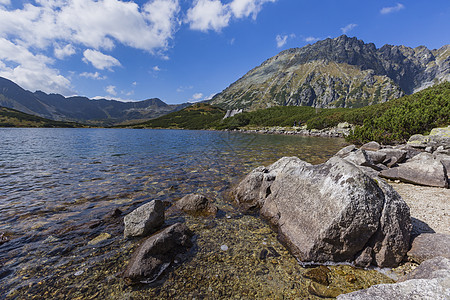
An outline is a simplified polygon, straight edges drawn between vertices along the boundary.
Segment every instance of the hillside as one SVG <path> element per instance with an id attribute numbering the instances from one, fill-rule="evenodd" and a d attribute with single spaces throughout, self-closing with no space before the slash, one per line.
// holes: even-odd
<path id="1" fill-rule="evenodd" d="M 414 48 L 386 45 L 378 49 L 371 43 L 367 44 L 360 40 L 343 35 L 337 38 L 324 40 L 304 47 L 286 50 L 267 60 L 257 67 L 253 69 L 212 99 L 211 104 L 227 109 L 237 109 L 242 108 L 249 111 L 275 106 L 308 106 L 324 108 L 343 107 L 355 108 L 385 102 L 422 89 L 439 82 L 450 81 L 450 45 L 446 45 L 437 50 L 430 50 L 423 46 Z"/>
<path id="2" fill-rule="evenodd" d="M 130 126 L 128 127 L 137 128 L 161 128 L 184 129 L 190 129 L 194 130 L 201 129 L 206 129 L 210 128 L 212 124 L 217 122 L 223 118 L 226 112 L 221 108 L 215 107 L 205 103 L 197 103 L 180 111 L 174 112 L 152 120 Z"/>
<path id="3" fill-rule="evenodd" d="M 33 127 L 42 128 L 66 128 L 85 127 L 85 125 L 74 123 L 55 121 L 32 115 L 21 112 L 16 110 L 3 107 L 0 107 L 0 127 L 25 127 L 29 128 Z"/>
<path id="4" fill-rule="evenodd" d="M 25 90 L 10 80 L 0 77 L 0 106 L 11 108 L 30 114 L 54 120 L 63 121 L 69 121 L 102 125 L 111 125 L 132 120 L 138 120 L 155 118 L 168 113 L 179 110 L 189 105 L 188 103 L 176 105 L 169 105 L 156 98 L 134 102 L 124 102 L 102 99 L 98 100 L 94 100 L 84 97 L 67 97 L 57 94 L 47 94 L 40 91 L 32 92 Z"/>

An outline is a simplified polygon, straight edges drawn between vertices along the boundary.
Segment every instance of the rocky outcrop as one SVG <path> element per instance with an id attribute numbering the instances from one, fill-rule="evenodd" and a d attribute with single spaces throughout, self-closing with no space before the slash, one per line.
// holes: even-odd
<path id="1" fill-rule="evenodd" d="M 382 284 L 373 286 L 367 289 L 337 296 L 337 300 L 355 300 L 378 299 L 391 299 L 408 300 L 413 299 L 436 300 L 441 300 L 450 299 L 450 260 L 442 257 L 438 257 L 424 262 L 404 278 L 397 283 L 393 284 Z"/>
<path id="2" fill-rule="evenodd" d="M 448 183 L 447 172 L 440 160 L 435 158 L 432 154 L 424 152 L 412 158 L 405 163 L 397 167 L 381 171 L 379 176 L 395 180 L 400 180 L 404 182 L 413 183 L 422 185 L 446 188 L 448 187 Z"/>
<path id="3" fill-rule="evenodd" d="M 146 239 L 133 254 L 131 259 L 123 275 L 128 283 L 150 283 L 156 281 L 163 273 L 163 272 L 173 264 L 176 257 L 186 252 L 193 245 L 191 239 L 193 234 L 184 224 L 176 223 L 166 228 L 160 232 Z"/>
<path id="4" fill-rule="evenodd" d="M 398 265 L 408 249 L 411 226 L 410 222 L 409 209 L 401 198 L 391 187 L 381 180 L 374 180 L 354 165 L 338 157 L 334 157 L 323 164 L 314 166 L 294 157 L 281 159 L 269 167 L 260 167 L 254 170 L 242 180 L 233 192 L 236 201 L 242 209 L 260 208 L 260 213 L 276 227 L 281 239 L 298 259 L 304 262 L 333 262 L 356 261 L 365 266 L 372 264 L 382 267 Z"/>
<path id="5" fill-rule="evenodd" d="M 243 110 L 241 109 L 234 109 L 232 110 L 227 110 L 227 111 L 224 117 L 222 118 L 225 119 L 231 117 L 232 117 L 243 112 Z"/>
<path id="6" fill-rule="evenodd" d="M 422 263 L 423 261 L 437 257 L 444 257 L 450 259 L 450 235 L 446 234 L 438 233 L 422 233 L 413 240 L 411 248 L 407 254 L 410 260 L 412 260 L 418 263 Z"/>
<path id="7" fill-rule="evenodd" d="M 131 237 L 144 236 L 157 230 L 163 225 L 164 221 L 164 204 L 159 200 L 154 200 L 139 207 L 124 217 L 124 238 Z"/>
<path id="8" fill-rule="evenodd" d="M 269 59 L 250 71 L 223 91 L 213 97 L 212 104 L 228 109 L 238 109 L 253 110 L 275 106 L 351 107 L 364 106 L 387 101 L 412 93 L 440 82 L 450 81 L 450 72 L 449 45 L 444 46 L 437 50 L 430 50 L 423 46 L 415 48 L 387 45 L 377 49 L 373 43 L 367 43 L 344 35 L 333 39 L 329 38 L 301 48 L 288 49 Z"/>
<path id="9" fill-rule="evenodd" d="M 449 180 L 450 168 L 450 138 L 445 137 L 450 130 L 450 126 L 446 128 L 436 128 L 432 130 L 433 136 L 424 136 L 420 135 L 412 136 L 407 145 L 387 146 L 372 142 L 365 144 L 358 149 L 353 145 L 348 146 L 340 150 L 336 155 L 343 158 L 357 166 L 371 176 L 378 176 L 393 180 L 399 180 L 408 183 L 437 187 L 448 188 L 450 184 Z"/>
<path id="10" fill-rule="evenodd" d="M 181 199 L 176 202 L 175 206 L 184 212 L 195 215 L 215 215 L 218 211 L 217 207 L 213 205 L 209 199 L 202 195 L 198 194 L 190 194 L 185 196 Z"/>

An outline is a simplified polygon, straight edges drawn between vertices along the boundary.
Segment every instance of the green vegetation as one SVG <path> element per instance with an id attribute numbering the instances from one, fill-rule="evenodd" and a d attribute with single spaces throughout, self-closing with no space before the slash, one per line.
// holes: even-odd
<path id="1" fill-rule="evenodd" d="M 77 123 L 69 122 L 55 121 L 32 115 L 21 112 L 10 108 L 0 107 L 0 127 L 27 127 L 50 128 L 68 128 L 85 127 L 84 125 Z"/>
<path id="2" fill-rule="evenodd" d="M 137 124 L 130 126 L 133 128 L 162 128 L 185 129 L 197 130 L 200 129 L 206 129 L 210 128 L 212 123 L 222 119 L 225 114 L 225 110 L 203 103 L 198 103 L 179 111 L 170 113 L 161 117 L 147 121 L 147 122 Z"/>
<path id="3" fill-rule="evenodd" d="M 171 113 L 162 117 L 132 126 L 134 128 L 168 128 L 233 130 L 243 128 L 256 128 L 277 126 L 288 127 L 300 121 L 302 125 L 306 124 L 308 129 L 322 129 L 336 126 L 339 122 L 346 122 L 356 125 L 353 133 L 347 138 L 349 142 L 360 144 L 372 140 L 385 144 L 405 141 L 413 134 L 421 134 L 429 132 L 432 128 L 450 125 L 450 83 L 448 82 L 427 89 L 417 93 L 384 103 L 358 108 L 317 109 L 312 107 L 302 106 L 278 106 L 251 112 L 245 112 L 222 121 L 225 111 L 219 108 L 203 103 L 196 104 L 177 112 Z"/>
<path id="4" fill-rule="evenodd" d="M 422 134 L 428 132 L 435 127 L 450 125 L 450 83 L 447 82 L 427 89 L 420 92 L 384 103 L 353 109 L 348 108 L 326 109 L 317 110 L 311 107 L 274 107 L 262 110 L 240 114 L 222 121 L 214 125 L 218 129 L 236 129 L 246 126 L 253 127 L 276 126 L 292 126 L 294 121 L 306 123 L 308 129 L 322 129 L 335 126 L 341 122 L 347 122 L 356 125 L 354 132 L 347 138 L 349 142 L 362 143 L 373 140 L 384 144 L 404 141 L 414 134 Z"/>

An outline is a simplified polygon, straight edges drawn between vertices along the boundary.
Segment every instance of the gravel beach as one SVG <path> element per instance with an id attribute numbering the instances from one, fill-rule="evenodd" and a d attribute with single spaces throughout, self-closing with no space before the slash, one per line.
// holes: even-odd
<path id="1" fill-rule="evenodd" d="M 389 182 L 409 206 L 412 220 L 413 228 L 412 234 L 417 235 L 424 232 L 433 233 L 433 232 L 440 233 L 450 234 L 450 189 L 421 186 L 403 183 L 397 183 L 390 181 Z"/>

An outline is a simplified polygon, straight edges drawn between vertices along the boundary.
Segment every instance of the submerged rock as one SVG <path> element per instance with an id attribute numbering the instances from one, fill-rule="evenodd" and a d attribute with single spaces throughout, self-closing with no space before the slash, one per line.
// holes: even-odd
<path id="1" fill-rule="evenodd" d="M 139 207 L 124 217 L 124 238 L 131 237 L 144 236 L 159 229 L 163 225 L 164 221 L 164 205 L 162 201 L 158 200 L 154 200 Z"/>
<path id="2" fill-rule="evenodd" d="M 173 262 L 178 254 L 186 252 L 193 244 L 191 240 L 193 233 L 189 230 L 185 224 L 180 223 L 176 223 L 148 238 L 143 242 L 133 254 L 131 259 L 124 273 L 124 278 L 126 278 L 129 283 L 151 283 L 158 279 L 161 275 Z"/>
<path id="3" fill-rule="evenodd" d="M 353 261 L 363 253 L 367 256 L 362 260 L 381 267 L 394 267 L 400 263 L 409 247 L 411 224 L 409 209 L 399 195 L 385 181 L 372 179 L 354 165 L 338 157 L 334 157 L 323 164 L 314 166 L 295 157 L 288 158 L 284 157 L 267 168 L 261 167 L 254 170 L 242 180 L 233 192 L 236 201 L 243 209 L 260 208 L 260 213 L 276 227 L 281 239 L 298 259 L 304 262 L 322 262 L 332 261 L 336 262 Z"/>
<path id="4" fill-rule="evenodd" d="M 187 213 L 192 214 L 200 214 L 215 215 L 218 211 L 217 207 L 212 204 L 205 196 L 198 194 L 190 194 L 185 196 L 181 199 L 175 203 L 177 208 Z"/>

